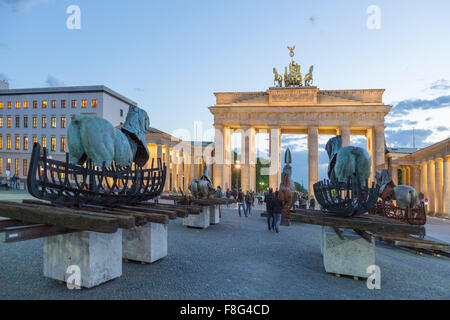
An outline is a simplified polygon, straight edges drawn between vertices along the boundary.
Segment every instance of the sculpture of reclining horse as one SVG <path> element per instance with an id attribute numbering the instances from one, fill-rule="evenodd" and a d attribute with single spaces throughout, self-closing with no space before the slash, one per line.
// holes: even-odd
<path id="1" fill-rule="evenodd" d="M 387 201 L 396 200 L 397 204 L 397 207 L 404 209 L 408 208 L 415 208 L 417 203 L 417 191 L 413 187 L 405 185 L 396 186 L 392 180 L 391 176 L 388 170 L 384 169 L 381 171 L 376 172 L 375 177 L 377 182 L 380 186 L 380 196 L 383 201 Z"/>
<path id="2" fill-rule="evenodd" d="M 216 191 L 212 182 L 209 176 L 209 170 L 207 166 L 205 166 L 203 170 L 203 174 L 201 178 L 199 179 L 194 179 L 192 180 L 190 186 L 189 184 L 189 189 L 191 192 L 194 198 L 201 198 L 205 199 L 213 197 L 215 195 Z"/>
<path id="3" fill-rule="evenodd" d="M 101 167 L 104 163 L 106 167 L 110 167 L 113 161 L 119 166 L 127 167 L 132 165 L 133 161 L 138 167 L 143 167 L 149 159 L 149 152 L 146 145 L 145 138 L 146 133 L 149 126 L 149 119 L 147 113 L 143 110 L 135 106 L 130 106 L 125 122 L 121 129 L 117 129 L 108 121 L 100 117 L 88 115 L 78 115 L 73 117 L 68 129 L 68 135 L 69 161 L 82 166 L 87 160 L 91 160 L 94 165 Z"/>
<path id="4" fill-rule="evenodd" d="M 326 150 L 329 157 L 328 176 L 331 182 L 346 182 L 349 176 L 350 177 L 358 176 L 362 187 L 365 186 L 370 175 L 371 165 L 371 159 L 369 153 L 362 148 L 352 146 L 342 147 L 342 136 L 336 136 L 329 140 L 326 145 Z"/>

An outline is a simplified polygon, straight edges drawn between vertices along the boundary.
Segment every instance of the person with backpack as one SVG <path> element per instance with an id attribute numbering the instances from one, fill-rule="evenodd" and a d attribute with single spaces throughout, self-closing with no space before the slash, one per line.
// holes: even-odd
<path id="1" fill-rule="evenodd" d="M 279 197 L 279 193 L 277 190 L 272 200 L 272 210 L 274 218 L 274 227 L 276 232 L 279 233 L 279 229 L 281 221 L 282 215 L 283 204 L 283 200 Z"/>
<path id="2" fill-rule="evenodd" d="M 245 206 L 246 204 L 247 215 L 249 215 L 251 214 L 252 204 L 253 206 L 252 201 L 253 201 L 252 196 L 249 191 L 247 191 L 245 197 Z"/>

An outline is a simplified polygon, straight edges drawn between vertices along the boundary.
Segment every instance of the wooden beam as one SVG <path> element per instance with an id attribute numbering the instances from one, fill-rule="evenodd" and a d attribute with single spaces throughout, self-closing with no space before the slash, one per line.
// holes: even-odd
<path id="1" fill-rule="evenodd" d="M 333 227 L 333 229 L 338 236 L 341 240 L 346 240 L 346 239 L 339 228 Z"/>
<path id="2" fill-rule="evenodd" d="M 18 220 L 27 221 L 35 223 L 58 226 L 76 230 L 86 230 L 104 233 L 115 233 L 119 227 L 119 221 L 114 218 L 110 218 L 91 215 L 83 215 L 76 213 L 69 213 L 62 209 L 55 210 L 55 208 L 45 206 L 33 205 L 29 205 L 17 203 L 11 203 L 0 201 L 0 216 Z"/>
<path id="3" fill-rule="evenodd" d="M 364 231 L 358 229 L 354 229 L 355 232 L 369 243 L 371 244 L 372 242 L 372 235 Z"/>

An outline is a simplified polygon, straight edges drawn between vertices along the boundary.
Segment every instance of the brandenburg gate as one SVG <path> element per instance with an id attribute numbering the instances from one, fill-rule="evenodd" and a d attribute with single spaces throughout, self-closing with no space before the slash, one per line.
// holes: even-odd
<path id="1" fill-rule="evenodd" d="M 345 90 L 321 90 L 306 82 L 304 87 L 301 79 L 300 68 L 292 59 L 289 75 L 286 67 L 284 79 L 288 86 L 282 87 L 281 77 L 274 68 L 275 79 L 279 85 L 262 92 L 235 92 L 215 93 L 217 103 L 209 109 L 214 116 L 215 138 L 215 158 L 213 170 L 214 185 L 227 189 L 232 187 L 231 176 L 232 163 L 231 132 L 241 132 L 241 185 L 243 190 L 256 190 L 256 158 L 255 135 L 260 132 L 269 133 L 269 149 L 270 167 L 268 171 L 270 185 L 274 190 L 279 187 L 281 180 L 281 135 L 286 134 L 306 134 L 308 143 L 308 193 L 313 194 L 313 184 L 318 181 L 318 163 L 319 147 L 318 138 L 320 134 L 341 135 L 345 146 L 350 144 L 350 135 L 363 135 L 367 137 L 367 150 L 371 156 L 372 162 L 371 178 L 373 181 L 375 170 L 385 169 L 385 118 L 392 106 L 385 105 L 382 100 L 384 89 Z M 296 84 L 289 81 L 290 74 L 295 73 L 297 67 L 300 81 Z M 305 80 L 309 79 L 307 74 Z"/>

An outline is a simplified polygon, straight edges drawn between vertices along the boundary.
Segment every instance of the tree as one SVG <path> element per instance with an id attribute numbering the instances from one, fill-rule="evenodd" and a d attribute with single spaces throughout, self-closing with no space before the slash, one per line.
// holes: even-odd
<path id="1" fill-rule="evenodd" d="M 304 194 L 308 194 L 308 193 L 305 187 L 299 183 L 294 181 L 295 190 Z"/>

